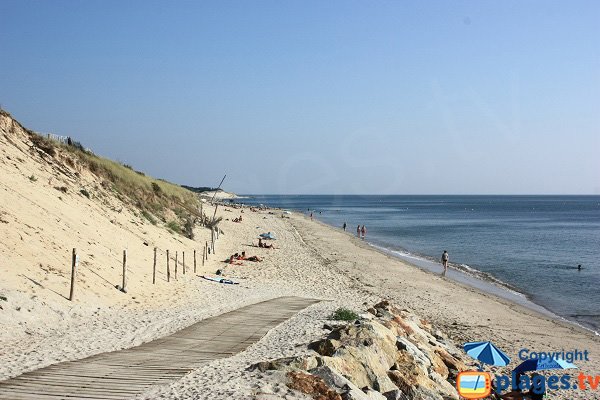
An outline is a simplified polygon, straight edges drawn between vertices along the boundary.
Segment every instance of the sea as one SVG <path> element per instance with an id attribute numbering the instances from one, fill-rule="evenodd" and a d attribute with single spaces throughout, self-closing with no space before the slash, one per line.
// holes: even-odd
<path id="1" fill-rule="evenodd" d="M 365 225 L 367 229 L 366 241 L 373 247 L 422 268 L 439 273 L 441 269 L 439 260 L 444 249 L 450 254 L 450 269 L 448 277 L 556 317 L 566 319 L 596 333 L 600 332 L 600 196 L 481 196 L 407 195 L 248 195 L 236 202 L 251 205 L 263 205 L 310 214 L 316 219 L 339 229 L 346 223 L 348 232 L 355 235 L 357 225 Z"/>

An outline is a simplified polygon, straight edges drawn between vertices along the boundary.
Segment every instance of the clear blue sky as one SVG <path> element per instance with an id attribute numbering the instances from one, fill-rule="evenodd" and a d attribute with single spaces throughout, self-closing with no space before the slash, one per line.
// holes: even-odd
<path id="1" fill-rule="evenodd" d="M 600 1 L 159 1 L 0 1 L 0 105 L 33 130 L 73 136 L 99 154 L 125 162 L 152 175 L 195 186 L 216 185 L 224 173 L 229 174 L 224 188 L 241 193 L 481 194 L 600 193 Z"/>

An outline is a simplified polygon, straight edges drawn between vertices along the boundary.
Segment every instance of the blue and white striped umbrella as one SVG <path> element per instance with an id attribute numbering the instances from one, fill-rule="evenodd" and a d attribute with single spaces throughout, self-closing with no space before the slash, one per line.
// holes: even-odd
<path id="1" fill-rule="evenodd" d="M 477 342 L 465 343 L 463 347 L 466 353 L 473 358 L 483 363 L 496 366 L 507 366 L 510 362 L 510 358 L 489 341 L 487 342 Z"/>

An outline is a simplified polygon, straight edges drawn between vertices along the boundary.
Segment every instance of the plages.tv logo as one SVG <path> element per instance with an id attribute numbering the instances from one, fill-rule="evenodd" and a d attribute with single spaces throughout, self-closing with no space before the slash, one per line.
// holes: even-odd
<path id="1" fill-rule="evenodd" d="M 459 374 L 457 378 L 456 384 L 459 395 L 466 399 L 480 399 L 488 396 L 491 392 L 491 377 L 489 373 L 480 371 L 466 371 Z"/>
<path id="2" fill-rule="evenodd" d="M 569 374 L 544 376 L 537 372 L 544 370 L 557 370 L 578 369 L 576 365 L 570 362 L 574 360 L 589 360 L 587 351 L 574 350 L 570 352 L 538 353 L 529 353 L 529 349 L 523 349 L 519 352 L 519 356 L 523 362 L 513 369 L 510 375 L 497 374 L 494 376 L 490 373 L 484 371 L 483 364 L 498 366 L 507 366 L 510 362 L 510 358 L 490 342 L 474 342 L 464 344 L 464 351 L 470 356 L 480 362 L 479 371 L 465 371 L 458 374 L 456 384 L 458 394 L 464 399 L 481 399 L 489 396 L 493 391 L 499 396 L 503 390 L 513 390 L 507 394 L 527 395 L 534 399 L 542 398 L 546 394 L 546 390 L 597 390 L 600 386 L 600 376 L 588 376 L 580 372 L 576 380 Z M 570 360 L 565 362 L 564 358 Z M 527 373 L 532 373 L 531 377 Z"/>

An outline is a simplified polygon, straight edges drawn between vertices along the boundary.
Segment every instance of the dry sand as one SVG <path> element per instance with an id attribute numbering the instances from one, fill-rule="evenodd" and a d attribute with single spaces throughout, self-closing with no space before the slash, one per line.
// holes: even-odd
<path id="1" fill-rule="evenodd" d="M 155 388 L 139 398 L 198 399 L 304 398 L 285 387 L 276 375 L 245 371 L 252 363 L 272 358 L 307 353 L 306 344 L 323 334 L 322 325 L 332 311 L 341 306 L 362 310 L 384 297 L 414 311 L 446 332 L 459 343 L 466 341 L 491 340 L 516 360 L 518 350 L 524 347 L 537 351 L 590 350 L 591 361 L 577 363 L 584 374 L 600 374 L 600 340 L 588 332 L 561 322 L 554 321 L 518 306 L 444 279 L 378 252 L 352 236 L 296 214 L 284 219 L 279 212 L 244 212 L 242 224 L 231 222 L 241 211 L 222 207 L 218 213 L 225 218 L 221 225 L 224 233 L 217 242 L 217 252 L 195 276 L 191 271 L 193 249 L 200 251 L 210 232 L 197 228 L 197 242 L 170 234 L 162 227 L 151 225 L 132 209 L 104 190 L 92 175 L 82 171 L 79 177 L 62 172 L 58 166 L 29 151 L 25 143 L 10 144 L 0 135 L 0 261 L 0 294 L 8 299 L 0 301 L 0 380 L 57 362 L 81 358 L 101 352 L 130 347 L 165 335 L 203 319 L 255 302 L 283 295 L 311 297 L 324 300 L 271 331 L 264 339 L 234 357 L 212 362 L 169 386 Z M 165 282 L 165 249 L 186 252 L 187 273 L 184 277 L 179 269 L 178 281 Z M 82 255 L 76 302 L 67 301 L 70 267 L 70 251 L 76 246 Z M 129 292 L 125 295 L 114 288 L 120 283 L 121 251 L 128 248 L 130 264 Z M 244 262 L 243 266 L 231 266 L 221 262 L 231 253 L 245 251 L 265 258 L 261 263 Z M 227 276 L 240 282 L 236 287 L 205 281 L 197 276 L 224 268 Z M 267 230 L 277 234 L 276 249 L 255 248 L 257 235 Z M 600 398 L 599 392 L 553 392 L 553 398 L 576 399 Z M 151 284 L 153 246 L 160 248 L 158 284 Z M 78 193 L 82 186 L 90 190 L 93 199 L 87 199 Z M 55 190 L 55 185 L 68 187 L 67 194 Z"/>

